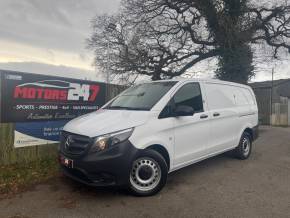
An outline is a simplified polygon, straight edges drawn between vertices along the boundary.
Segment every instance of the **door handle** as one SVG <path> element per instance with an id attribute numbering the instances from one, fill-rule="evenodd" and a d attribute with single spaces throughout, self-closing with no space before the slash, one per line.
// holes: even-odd
<path id="1" fill-rule="evenodd" d="M 208 115 L 204 114 L 205 115 L 201 115 L 200 118 L 200 119 L 204 119 L 208 118 Z"/>
<path id="2" fill-rule="evenodd" d="M 221 116 L 220 115 L 220 113 L 216 112 L 212 115 L 215 117 Z"/>

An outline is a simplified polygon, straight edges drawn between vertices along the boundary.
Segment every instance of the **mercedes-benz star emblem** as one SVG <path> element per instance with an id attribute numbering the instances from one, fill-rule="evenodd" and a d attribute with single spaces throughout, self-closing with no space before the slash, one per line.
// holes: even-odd
<path id="1" fill-rule="evenodd" d="M 69 147 L 74 141 L 72 137 L 73 136 L 68 136 L 65 143 L 65 148 L 68 149 Z"/>

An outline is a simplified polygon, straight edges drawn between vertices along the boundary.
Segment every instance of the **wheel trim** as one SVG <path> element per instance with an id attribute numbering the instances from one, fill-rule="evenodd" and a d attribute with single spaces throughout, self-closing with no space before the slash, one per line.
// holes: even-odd
<path id="1" fill-rule="evenodd" d="M 161 179 L 161 169 L 158 163 L 154 160 L 150 158 L 139 158 L 133 163 L 130 175 L 130 182 L 131 184 L 136 190 L 141 191 L 150 191 L 157 187 Z M 151 174 L 148 179 L 143 179 L 141 178 L 140 173 L 144 167 L 146 167 L 150 169 L 152 173 Z"/>

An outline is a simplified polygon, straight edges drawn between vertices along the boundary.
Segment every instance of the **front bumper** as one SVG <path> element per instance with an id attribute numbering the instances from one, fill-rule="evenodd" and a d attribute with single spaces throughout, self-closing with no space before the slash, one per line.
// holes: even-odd
<path id="1" fill-rule="evenodd" d="M 61 168 L 64 174 L 72 179 L 90 186 L 102 186 L 123 185 L 127 184 L 130 172 L 131 165 L 133 161 L 140 151 L 131 144 L 129 140 L 125 141 L 107 150 L 101 152 L 93 153 L 87 152 L 83 154 L 78 157 L 74 157 L 64 152 L 59 152 L 59 158 L 68 158 L 73 161 L 73 168 L 69 168 L 61 164 Z"/>

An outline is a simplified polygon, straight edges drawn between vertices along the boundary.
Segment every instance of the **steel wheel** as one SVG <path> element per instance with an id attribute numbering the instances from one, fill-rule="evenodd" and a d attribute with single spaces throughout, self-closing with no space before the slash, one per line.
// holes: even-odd
<path id="1" fill-rule="evenodd" d="M 251 153 L 252 148 L 252 144 L 251 135 L 249 133 L 245 132 L 244 132 L 240 140 L 238 147 L 236 147 L 234 151 L 234 155 L 238 158 L 242 160 L 248 159 Z"/>
<path id="2" fill-rule="evenodd" d="M 141 191 L 145 192 L 146 191 L 150 191 L 157 187 L 160 181 L 161 177 L 161 169 L 158 163 L 154 160 L 150 158 L 147 157 L 143 157 L 138 159 L 133 163 L 130 175 L 130 182 L 133 187 L 138 190 Z"/>
<path id="3" fill-rule="evenodd" d="M 248 137 L 244 137 L 242 141 L 242 147 L 244 156 L 248 156 L 250 151 L 250 143 L 251 143 Z"/>

